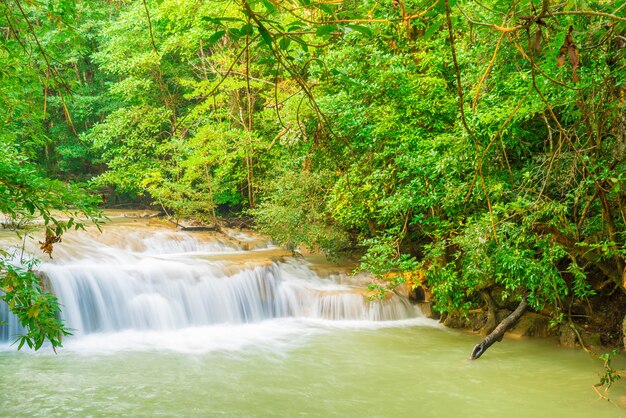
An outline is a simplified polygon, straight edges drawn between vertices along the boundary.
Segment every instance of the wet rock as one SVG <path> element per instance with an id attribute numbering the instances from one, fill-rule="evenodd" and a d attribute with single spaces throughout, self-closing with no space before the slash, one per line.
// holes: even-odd
<path id="1" fill-rule="evenodd" d="M 575 331 L 571 328 L 569 324 L 562 324 L 559 329 L 559 342 L 561 346 L 573 348 L 573 347 L 577 347 L 578 343 L 577 335 L 576 335 Z"/>
<path id="2" fill-rule="evenodd" d="M 194 220 L 185 220 L 177 222 L 177 226 L 183 231 L 218 231 L 219 229 L 217 225 L 213 224 L 207 224 L 200 221 Z"/>
<path id="3" fill-rule="evenodd" d="M 216 231 L 219 229 L 215 226 L 209 225 L 205 226 L 181 226 L 181 230 L 184 231 Z"/>
<path id="4" fill-rule="evenodd" d="M 42 290 L 43 291 L 47 293 L 53 293 L 52 290 L 52 286 L 48 275 L 44 272 L 39 270 L 35 270 L 34 273 L 35 277 L 39 278 L 39 283 Z"/>
<path id="5" fill-rule="evenodd" d="M 599 347 L 603 345 L 602 342 L 601 334 L 596 332 L 587 332 L 585 331 L 581 333 L 581 337 L 586 347 Z"/>
<path id="6" fill-rule="evenodd" d="M 485 317 L 485 320 L 481 329 L 480 330 L 480 334 L 484 336 L 488 335 L 497 327 L 498 323 L 497 323 L 494 315 L 490 315 L 487 313 Z"/>
<path id="7" fill-rule="evenodd" d="M 503 309 L 502 310 L 498 310 L 496 313 L 496 322 L 499 323 L 501 322 L 513 312 L 513 310 Z"/>
<path id="8" fill-rule="evenodd" d="M 520 319 L 516 325 L 510 331 L 511 334 L 519 337 L 546 337 L 550 335 L 549 320 L 546 316 L 531 312 L 526 312 Z"/>
<path id="9" fill-rule="evenodd" d="M 443 320 L 443 325 L 450 328 L 464 328 L 466 327 L 466 323 L 463 319 L 458 316 L 454 315 L 447 315 Z"/>
<path id="10" fill-rule="evenodd" d="M 418 303 L 425 302 L 428 300 L 426 295 L 426 291 L 424 287 L 419 285 L 415 285 L 417 286 L 413 286 L 413 288 L 408 290 L 408 294 L 409 298 L 412 302 Z"/>
<path id="11" fill-rule="evenodd" d="M 166 215 L 164 212 L 160 211 L 147 210 L 139 213 L 138 216 L 141 218 L 145 218 L 149 219 L 161 217 Z"/>
<path id="12" fill-rule="evenodd" d="M 450 314 L 443 319 L 443 325 L 450 328 L 458 328 L 470 329 L 474 331 L 480 331 L 484 326 L 486 321 L 486 317 L 483 312 L 474 311 L 476 312 L 471 312 L 466 316 L 461 316 L 457 314 Z"/>
<path id="13" fill-rule="evenodd" d="M 439 317 L 438 313 L 434 312 L 432 309 L 432 302 L 424 301 L 422 302 L 416 302 L 415 304 L 427 318 L 434 319 L 439 319 Z"/>
<path id="14" fill-rule="evenodd" d="M 477 310 L 470 311 L 466 317 L 464 318 L 465 322 L 465 328 L 468 328 L 474 331 L 482 332 L 487 322 L 487 312 L 481 309 L 475 309 Z"/>

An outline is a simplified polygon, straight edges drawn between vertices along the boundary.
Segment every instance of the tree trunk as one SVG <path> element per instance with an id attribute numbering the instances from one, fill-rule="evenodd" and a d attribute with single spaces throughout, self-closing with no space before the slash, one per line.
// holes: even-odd
<path id="1" fill-rule="evenodd" d="M 514 325 L 524 312 L 528 305 L 525 295 L 518 307 L 508 316 L 487 336 L 478 344 L 474 348 L 470 356 L 471 360 L 477 359 L 492 345 L 496 342 L 501 341 L 505 332 Z"/>
<path id="2" fill-rule="evenodd" d="M 490 333 L 495 329 L 497 325 L 496 312 L 497 307 L 493 298 L 488 290 L 482 290 L 480 293 L 487 306 L 487 321 L 481 330 L 481 335 L 486 335 Z"/>

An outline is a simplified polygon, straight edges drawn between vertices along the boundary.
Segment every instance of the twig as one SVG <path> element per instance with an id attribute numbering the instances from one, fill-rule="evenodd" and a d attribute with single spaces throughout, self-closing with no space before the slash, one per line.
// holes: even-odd
<path id="1" fill-rule="evenodd" d="M 149 31 L 152 45 L 153 49 L 157 55 L 158 57 L 159 53 L 158 50 L 156 46 L 153 31 L 151 19 L 149 10 L 147 5 L 146 0 L 143 0 L 143 4 L 146 12 L 147 19 L 149 26 Z"/>
<path id="2" fill-rule="evenodd" d="M 599 397 L 607 401 L 611 402 L 609 398 L 605 396 L 599 391 L 595 385 L 591 387 L 593 388 L 593 390 L 597 393 Z"/>
<path id="3" fill-rule="evenodd" d="M 576 335 L 581 347 L 586 353 L 590 353 L 596 356 L 595 353 L 593 353 L 586 347 L 582 338 L 579 332 L 576 328 L 574 324 L 573 324 L 570 319 L 569 325 Z"/>
<path id="4" fill-rule="evenodd" d="M 469 17 L 469 15 L 463 10 L 458 2 L 456 5 L 459 10 L 464 16 L 468 22 L 474 25 L 492 28 L 499 32 L 504 33 L 515 32 L 526 27 L 525 25 L 520 25 L 513 27 L 504 27 L 489 23 L 476 21 Z M 449 2 L 446 0 L 446 5 Z"/>
<path id="5" fill-rule="evenodd" d="M 482 86 L 489 73 L 493 67 L 503 38 L 505 33 L 502 33 L 498 40 L 492 56 L 491 60 L 481 78 L 478 84 L 476 93 L 473 104 L 472 111 L 474 111 L 477 105 L 478 100 Z"/>
<path id="6" fill-rule="evenodd" d="M 553 16 L 572 15 L 594 16 L 597 17 L 605 17 L 614 20 L 626 22 L 626 18 L 620 17 L 613 14 L 601 12 L 589 11 L 563 11 L 561 12 L 553 12 L 549 13 Z"/>

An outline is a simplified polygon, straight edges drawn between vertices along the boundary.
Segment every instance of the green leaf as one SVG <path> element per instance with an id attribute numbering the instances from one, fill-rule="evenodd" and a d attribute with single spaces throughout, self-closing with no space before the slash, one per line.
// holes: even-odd
<path id="1" fill-rule="evenodd" d="M 352 30 L 359 32 L 369 37 L 371 37 L 373 34 L 370 28 L 367 27 L 362 25 L 348 25 L 346 26 Z"/>
<path id="2" fill-rule="evenodd" d="M 282 48 L 280 49 L 286 51 L 288 48 L 292 40 L 287 37 L 282 37 L 279 43 L 279 47 Z"/>
<path id="3" fill-rule="evenodd" d="M 439 0 L 439 2 L 437 4 L 436 9 L 441 13 L 445 13 L 445 0 Z M 451 10 L 456 4 L 456 0 L 449 0 L 449 5 Z"/>
<path id="4" fill-rule="evenodd" d="M 262 0 L 263 4 L 270 14 L 272 13 L 276 10 L 276 6 L 269 1 L 267 0 Z"/>
<path id="5" fill-rule="evenodd" d="M 211 35 L 207 41 L 207 45 L 210 46 L 214 45 L 214 44 L 224 36 L 226 32 L 225 30 L 220 30 Z"/>
<path id="6" fill-rule="evenodd" d="M 29 200 L 25 200 L 24 203 L 29 213 L 29 214 L 33 215 L 35 211 L 35 208 L 33 204 Z"/>
<path id="7" fill-rule="evenodd" d="M 306 25 L 305 23 L 300 21 L 296 21 L 296 22 L 291 23 L 288 28 L 289 33 L 290 32 L 297 31 L 304 27 L 306 27 Z"/>
<path id="8" fill-rule="evenodd" d="M 439 19 L 438 21 L 434 23 L 425 31 L 424 35 L 424 39 L 428 40 L 429 39 L 437 32 L 442 25 L 443 23 L 443 19 Z"/>
<path id="9" fill-rule="evenodd" d="M 272 38 L 268 31 L 264 28 L 265 27 L 260 26 L 256 29 L 258 29 L 259 33 L 261 36 L 264 43 L 271 47 L 272 45 Z"/>
<path id="10" fill-rule="evenodd" d="M 331 25 L 323 25 L 317 28 L 316 32 L 316 36 L 322 36 L 331 34 L 331 33 L 339 31 L 339 29 L 338 25 L 333 24 Z"/>
<path id="11" fill-rule="evenodd" d="M 319 9 L 332 16 L 334 16 L 334 10 L 328 4 L 324 4 L 322 3 L 320 4 L 315 4 L 315 6 Z"/>
<path id="12" fill-rule="evenodd" d="M 307 43 L 300 37 L 292 36 L 291 39 L 296 42 L 304 46 L 307 46 Z"/>
<path id="13" fill-rule="evenodd" d="M 223 21 L 224 22 L 238 22 L 243 21 L 242 19 L 230 17 L 224 17 L 218 18 L 207 16 L 205 16 L 200 19 L 210 22 L 221 25 L 224 25 Z"/>
<path id="14" fill-rule="evenodd" d="M 241 36 L 250 35 L 252 35 L 253 31 L 253 26 L 250 24 L 245 24 L 240 27 L 239 32 Z"/>

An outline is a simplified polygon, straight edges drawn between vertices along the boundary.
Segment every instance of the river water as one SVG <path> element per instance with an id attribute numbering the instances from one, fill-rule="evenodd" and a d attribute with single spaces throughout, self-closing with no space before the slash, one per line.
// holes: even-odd
<path id="1" fill-rule="evenodd" d="M 38 352 L 18 351 L 9 342 L 18 329 L 12 322 L 0 331 L 0 416 L 86 416 L 373 417 L 625 417 L 626 385 L 618 383 L 608 394 L 612 402 L 601 400 L 591 387 L 599 380 L 600 363 L 581 351 L 559 348 L 550 340 L 505 340 L 493 346 L 481 360 L 470 361 L 466 359 L 478 336 L 447 330 L 398 297 L 371 304 L 364 297 L 363 278 L 341 274 L 340 268 L 295 258 L 257 238 L 234 232 L 230 238 L 206 232 L 184 233 L 155 220 L 119 218 L 101 234 L 94 232 L 67 235 L 55 248 L 54 258 L 39 266 L 63 305 L 63 319 L 74 332 L 56 356 L 48 347 Z"/>

